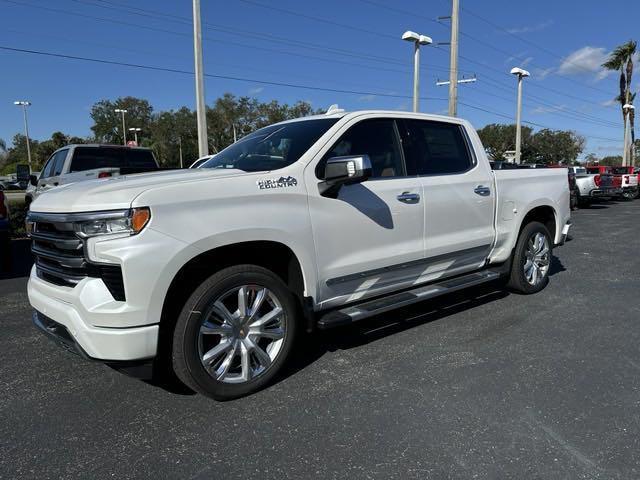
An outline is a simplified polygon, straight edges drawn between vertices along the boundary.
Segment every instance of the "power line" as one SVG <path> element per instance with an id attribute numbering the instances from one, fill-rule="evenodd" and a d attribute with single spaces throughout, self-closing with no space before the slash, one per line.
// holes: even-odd
<path id="1" fill-rule="evenodd" d="M 355 67 L 395 73 L 409 73 L 409 70 L 403 69 L 402 70 L 386 68 L 379 66 L 366 65 L 345 60 L 333 59 L 295 52 L 279 50 L 262 46 L 252 45 L 209 37 L 203 37 L 204 41 L 232 45 L 247 49 L 265 51 L 278 54 L 321 61 L 331 63 L 335 63 Z M 151 26 L 128 22 L 116 19 L 94 16 L 72 11 L 64 10 L 26 3 L 14 0 L 0 0 L 6 3 L 34 8 L 61 14 L 69 15 L 98 21 L 123 25 L 130 27 L 179 36 L 187 38 L 191 38 L 191 34 Z M 395 59 L 381 57 L 377 60 L 361 56 L 356 52 L 352 52 L 349 56 L 361 58 L 370 61 L 384 62 L 385 64 L 392 63 L 400 66 L 405 64 Z M 431 70 L 449 70 L 432 67 Z"/>
<path id="2" fill-rule="evenodd" d="M 512 116 L 492 110 L 488 107 L 484 106 L 468 104 L 464 102 L 459 102 L 461 105 L 480 111 L 511 120 L 513 120 Z M 545 129 L 556 130 L 555 128 L 535 122 L 527 121 L 523 121 L 522 123 L 533 126 Z M 620 140 L 611 138 L 591 135 L 586 135 L 584 136 L 590 139 L 595 139 L 616 142 Z"/>
<path id="3" fill-rule="evenodd" d="M 127 45 L 107 44 L 83 40 L 83 44 L 95 46 L 120 52 L 124 51 L 167 59 L 171 59 L 184 60 L 184 56 L 177 56 L 162 54 L 155 52 L 133 49 Z M 5 32 L 15 33 L 31 37 L 37 37 L 47 39 L 54 39 L 70 43 L 77 44 L 77 40 L 70 37 L 23 31 L 12 29 L 5 29 Z M 216 66 L 226 67 L 236 69 L 247 70 L 264 74 L 281 75 L 281 72 L 262 68 L 257 68 L 251 65 L 232 64 L 226 63 L 216 62 Z M 355 84 L 350 82 L 343 82 L 342 84 L 358 88 L 374 88 L 384 91 L 385 87 L 370 84 L 365 87 L 359 84 Z M 288 76 L 307 80 L 317 80 L 317 76 L 303 75 L 297 72 L 293 74 L 288 74 Z"/>
<path id="4" fill-rule="evenodd" d="M 357 0 L 364 3 L 365 3 L 384 9 L 407 15 L 413 18 L 417 17 L 431 22 L 441 24 L 437 20 L 411 11 L 405 10 L 379 3 L 373 0 Z M 464 32 L 460 32 L 460 34 L 478 43 L 496 51 L 514 58 L 515 54 L 502 49 L 479 38 Z M 563 77 L 558 75 L 561 79 L 581 85 L 587 88 L 609 94 L 611 93 L 588 84 Z M 514 36 L 519 37 L 505 29 L 496 25 L 489 21 L 483 18 L 487 22 L 491 24 L 494 28 L 498 28 Z M 543 49 L 543 47 L 538 47 L 550 53 L 554 56 L 563 60 L 565 59 L 558 54 L 549 50 Z M 462 10 L 471 13 L 468 9 L 462 7 Z M 480 15 L 474 14 L 476 17 L 480 18 Z M 568 62 L 575 65 L 577 65 L 572 62 Z M 526 42 L 534 44 L 528 41 Z"/>
<path id="5" fill-rule="evenodd" d="M 586 72 L 592 72 L 588 68 L 574 62 L 569 61 L 564 57 L 551 50 L 550 50 L 511 31 L 474 12 L 466 8 L 461 8 L 466 12 L 491 26 L 495 29 L 503 32 L 539 50 L 557 58 Z M 605 92 L 601 88 L 596 90 Z M 585 85 L 591 88 L 596 88 L 591 86 Z"/>
<path id="6" fill-rule="evenodd" d="M 171 68 L 140 64 L 115 61 L 95 58 L 71 55 L 49 52 L 4 46 L 0 45 L 0 50 L 10 51 L 37 55 L 104 64 L 122 66 L 141 69 L 193 75 L 193 71 Z M 300 89 L 357 95 L 372 95 L 382 97 L 408 99 L 413 97 L 406 95 L 392 94 L 367 91 L 361 91 L 330 88 L 282 82 L 268 81 L 251 78 L 223 75 L 205 74 L 206 77 L 227 80 L 238 81 Z M 426 100 L 447 101 L 443 98 L 431 97 L 421 97 L 421 99 Z"/>
<path id="7" fill-rule="evenodd" d="M 396 36 L 394 36 L 376 31 L 365 29 L 351 25 L 341 23 L 315 16 L 305 14 L 291 10 L 261 3 L 254 0 L 240 0 L 241 2 L 274 11 L 276 11 L 301 18 L 304 18 L 318 22 L 332 25 L 352 31 L 357 31 L 384 38 L 397 40 Z"/>

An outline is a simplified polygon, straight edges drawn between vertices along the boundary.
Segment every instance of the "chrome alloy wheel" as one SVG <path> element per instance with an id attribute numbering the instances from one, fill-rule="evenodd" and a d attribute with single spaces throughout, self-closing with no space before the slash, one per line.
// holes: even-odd
<path id="1" fill-rule="evenodd" d="M 218 381 L 229 383 L 241 383 L 246 382 L 262 374 L 268 369 L 282 348 L 286 331 L 286 317 L 280 301 L 269 289 L 256 285 L 244 285 L 230 290 L 212 301 L 208 309 L 204 313 L 198 336 L 198 350 L 201 363 L 208 374 Z"/>
<path id="2" fill-rule="evenodd" d="M 550 246 L 548 237 L 542 233 L 536 232 L 528 239 L 527 246 L 525 253 L 524 274 L 527 281 L 530 285 L 536 286 L 545 278 L 548 273 L 550 265 Z"/>

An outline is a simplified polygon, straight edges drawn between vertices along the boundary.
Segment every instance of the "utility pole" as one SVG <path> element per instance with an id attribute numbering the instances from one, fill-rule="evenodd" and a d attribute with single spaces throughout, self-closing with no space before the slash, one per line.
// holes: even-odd
<path id="1" fill-rule="evenodd" d="M 624 139 L 623 154 L 622 166 L 633 166 L 633 155 L 632 150 L 634 146 L 629 147 L 629 139 L 630 121 L 629 123 L 630 112 L 636 108 L 631 104 L 628 103 L 623 106 L 623 110 L 625 117 Z"/>
<path id="2" fill-rule="evenodd" d="M 520 165 L 521 161 L 521 121 L 522 99 L 522 84 L 523 78 L 529 77 L 530 73 L 527 71 L 516 67 L 511 70 L 510 73 L 517 76 L 518 80 L 517 95 L 517 102 L 516 125 L 516 146 L 515 163 Z"/>
<path id="3" fill-rule="evenodd" d="M 464 84 L 473 83 L 477 82 L 477 78 L 474 73 L 474 76 L 470 78 L 465 78 L 463 75 L 463 78 L 458 80 L 457 81 L 458 84 Z M 437 87 L 438 86 L 450 85 L 450 81 L 442 81 L 438 79 L 436 83 Z"/>
<path id="4" fill-rule="evenodd" d="M 127 109 L 115 109 L 114 112 L 116 113 L 120 113 L 122 117 L 122 125 L 123 141 L 123 145 L 127 145 L 126 133 L 125 116 L 126 112 L 127 114 Z"/>
<path id="5" fill-rule="evenodd" d="M 459 0 L 452 0 L 451 29 L 450 56 L 450 68 L 449 99 L 448 114 L 455 117 L 457 114 L 458 80 L 458 41 L 459 19 Z"/>
<path id="6" fill-rule="evenodd" d="M 180 167 L 181 169 L 184 168 L 183 165 L 183 160 L 182 147 L 181 136 L 178 137 L 179 143 L 179 153 Z"/>
<path id="7" fill-rule="evenodd" d="M 204 75 L 203 70 L 202 47 L 201 19 L 200 14 L 200 0 L 193 0 L 193 18 L 194 40 L 195 79 L 196 101 L 198 137 L 199 158 L 208 155 L 208 147 L 205 98 L 204 89 Z"/>
<path id="8" fill-rule="evenodd" d="M 402 36 L 403 40 L 409 41 L 414 43 L 414 64 L 413 87 L 413 112 L 417 112 L 419 105 L 419 80 L 420 58 L 420 45 L 428 45 L 432 43 L 432 39 L 431 38 L 412 31 L 406 31 Z"/>
<path id="9" fill-rule="evenodd" d="M 31 158 L 30 143 L 28 125 L 27 112 L 26 108 L 32 104 L 28 101 L 15 101 L 13 105 L 22 106 L 25 132 L 26 140 L 27 150 L 28 162 L 30 168 L 31 166 Z"/>

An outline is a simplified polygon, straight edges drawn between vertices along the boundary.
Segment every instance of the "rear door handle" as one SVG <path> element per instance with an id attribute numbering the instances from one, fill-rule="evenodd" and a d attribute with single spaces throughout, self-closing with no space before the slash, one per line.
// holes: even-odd
<path id="1" fill-rule="evenodd" d="M 420 195 L 416 193 L 404 192 L 396 197 L 401 202 L 409 204 L 414 204 L 419 202 L 420 200 Z"/>
<path id="2" fill-rule="evenodd" d="M 475 193 L 481 196 L 488 196 L 492 193 L 491 192 L 490 188 L 482 185 L 478 185 L 474 190 Z"/>

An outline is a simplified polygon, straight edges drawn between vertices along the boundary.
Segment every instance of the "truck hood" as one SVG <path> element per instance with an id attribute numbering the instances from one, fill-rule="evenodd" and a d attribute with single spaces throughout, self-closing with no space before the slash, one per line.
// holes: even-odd
<path id="1" fill-rule="evenodd" d="M 56 187 L 40 195 L 31 205 L 31 211 L 50 213 L 69 213 L 93 211 L 124 209 L 129 208 L 136 197 L 145 191 L 170 184 L 198 182 L 211 179 L 232 177 L 252 174 L 254 173 L 233 169 L 183 169 L 127 175 L 78 182 Z"/>

